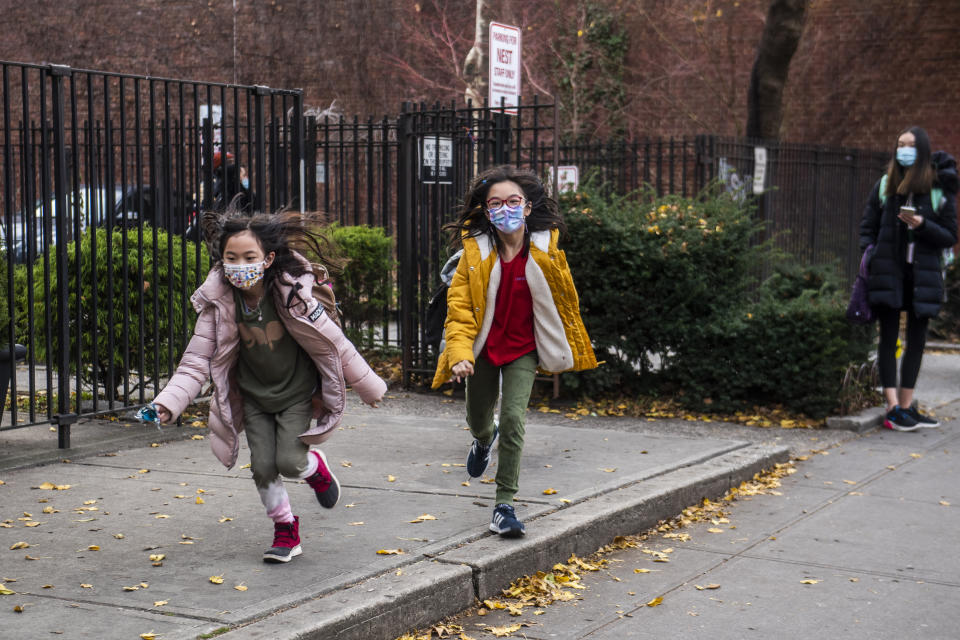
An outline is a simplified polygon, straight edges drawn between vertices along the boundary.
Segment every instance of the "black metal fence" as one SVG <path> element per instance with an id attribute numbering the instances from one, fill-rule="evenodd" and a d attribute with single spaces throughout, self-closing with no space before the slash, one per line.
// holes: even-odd
<path id="1" fill-rule="evenodd" d="M 239 192 L 248 206 L 263 209 L 303 201 L 303 139 L 301 92 L 88 71 L 53 65 L 0 63 L 2 115 L 0 134 L 0 226 L 7 272 L 2 301 L 12 319 L 0 341 L 12 359 L 14 342 L 27 345 L 26 361 L 12 377 L 11 428 L 50 421 L 60 425 L 60 446 L 69 446 L 69 426 L 77 418 L 146 402 L 159 388 L 161 378 L 171 371 L 189 337 L 194 315 L 187 298 L 205 276 L 205 252 L 199 243 L 183 243 L 184 238 L 197 239 L 198 211 L 224 206 Z M 250 188 L 243 187 L 242 173 L 249 174 Z"/>
<path id="2" fill-rule="evenodd" d="M 402 349 L 404 381 L 431 378 L 436 355 L 424 341 L 426 309 L 448 251 L 443 225 L 452 220 L 469 180 L 488 166 L 507 163 L 533 169 L 558 188 L 556 166 L 573 165 L 623 194 L 648 186 L 659 194 L 693 195 L 715 178 L 737 197 L 752 197 L 758 158 L 767 157 L 758 209 L 776 243 L 807 263 L 841 262 L 843 274 L 852 279 L 857 264 L 857 225 L 867 192 L 884 168 L 883 153 L 701 136 L 573 146 L 559 145 L 555 104 L 520 104 L 512 116 L 501 108 L 404 104 L 398 117 L 373 120 L 304 117 L 301 92 L 78 70 L 58 66 L 0 63 L 2 115 L 0 134 L 0 227 L 7 269 L 5 306 L 13 319 L 0 343 L 12 359 L 15 341 L 28 345 L 27 361 L 13 377 L 10 428 L 51 421 L 61 425 L 61 446 L 69 443 L 69 424 L 77 418 L 140 404 L 150 399 L 173 369 L 189 336 L 194 315 L 187 298 L 205 275 L 205 250 L 196 242 L 199 211 L 226 206 L 234 197 L 253 210 L 275 210 L 283 206 L 326 211 L 338 223 L 382 226 L 396 241 L 395 297 L 382 311 L 381 344 Z M 99 259 L 115 266 L 103 272 L 94 267 Z"/>

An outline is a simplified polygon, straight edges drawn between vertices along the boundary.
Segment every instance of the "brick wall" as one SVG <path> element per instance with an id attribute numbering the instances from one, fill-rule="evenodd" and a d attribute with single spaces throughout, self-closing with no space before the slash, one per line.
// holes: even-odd
<path id="1" fill-rule="evenodd" d="M 0 0 L 0 59 L 33 62 L 55 62 L 80 67 L 173 77 L 305 89 L 306 105 L 324 108 L 335 100 L 345 115 L 378 116 L 397 112 L 401 99 L 422 94 L 398 77 L 389 57 L 404 57 L 410 45 L 403 28 L 410 9 L 408 0 L 261 0 L 209 0 L 205 2 L 166 0 L 75 2 Z M 890 147 L 899 129 L 917 123 L 928 130 L 935 147 L 960 153 L 960 4 L 957 0 L 812 0 L 807 27 L 793 62 L 786 92 L 783 138 L 790 141 L 876 148 Z M 745 129 L 748 78 L 766 13 L 766 0 L 709 0 L 695 5 L 684 0 L 643 0 L 626 4 L 624 19 L 632 44 L 627 66 L 630 129 L 633 135 L 682 135 L 707 131 L 737 136 Z M 525 34 L 525 49 L 550 38 L 549 24 L 534 24 Z M 524 3 L 502 0 L 504 12 L 522 14 Z M 450 100 L 451 95 L 430 95 L 431 99 Z"/>

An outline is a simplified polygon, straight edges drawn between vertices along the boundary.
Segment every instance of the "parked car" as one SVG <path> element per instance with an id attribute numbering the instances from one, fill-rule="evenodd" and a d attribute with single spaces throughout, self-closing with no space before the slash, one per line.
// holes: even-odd
<path id="1" fill-rule="evenodd" d="M 112 216 L 112 226 L 124 228 L 135 227 L 141 219 L 145 223 L 166 229 L 194 240 L 199 238 L 197 209 L 191 196 L 180 198 L 177 193 L 172 194 L 173 210 L 169 220 L 166 213 L 169 209 L 163 200 L 163 192 L 158 192 L 156 198 L 150 185 L 144 185 L 142 192 L 135 185 L 124 191 L 121 187 L 92 189 L 84 184 L 78 190 L 68 192 L 67 216 L 71 240 L 75 229 L 75 216 L 79 214 L 80 232 L 84 231 L 88 226 L 105 226 Z M 46 247 L 56 246 L 57 237 L 57 203 L 52 198 L 44 208 L 42 199 L 36 203 L 33 224 L 34 250 L 33 259 L 42 255 Z M 5 226 L 5 218 L 0 214 L 0 243 L 9 250 L 17 263 L 26 263 L 30 261 L 28 237 L 30 233 L 27 220 L 20 211 L 13 215 L 13 223 L 9 233 Z"/>

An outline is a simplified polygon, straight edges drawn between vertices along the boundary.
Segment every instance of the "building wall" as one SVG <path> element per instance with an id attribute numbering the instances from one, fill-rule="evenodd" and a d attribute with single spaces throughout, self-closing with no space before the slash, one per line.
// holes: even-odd
<path id="1" fill-rule="evenodd" d="M 346 116 L 377 117 L 398 112 L 400 100 L 412 98 L 451 99 L 453 95 L 425 95 L 399 74 L 391 59 L 402 59 L 416 43 L 408 36 L 410 3 L 406 0 L 206 0 L 106 0 L 77 2 L 0 0 L 0 60 L 54 62 L 79 67 L 161 76 L 304 89 L 307 106 L 322 109 L 334 102 Z M 786 92 L 782 138 L 788 141 L 875 148 L 891 147 L 898 131 L 913 123 L 928 129 L 935 148 L 960 151 L 960 0 L 811 0 L 806 29 L 793 62 Z M 708 0 L 696 4 L 681 0 L 641 0 L 620 5 L 632 45 L 627 64 L 630 135 L 689 135 L 706 131 L 736 136 L 744 131 L 750 71 L 766 13 L 767 0 Z M 550 37 L 549 24 L 530 24 L 524 47 L 539 47 Z M 517 14 L 507 19 L 522 20 L 524 3 L 503 0 L 503 12 Z"/>

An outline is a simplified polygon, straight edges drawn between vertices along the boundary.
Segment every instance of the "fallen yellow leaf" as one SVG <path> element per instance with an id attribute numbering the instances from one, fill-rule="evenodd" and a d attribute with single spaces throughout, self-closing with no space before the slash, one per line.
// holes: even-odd
<path id="1" fill-rule="evenodd" d="M 379 555 L 400 555 L 404 553 L 403 550 L 398 548 L 399 549 L 381 549 L 376 552 Z"/>
<path id="2" fill-rule="evenodd" d="M 390 482 L 394 482 L 396 481 L 396 477 L 392 475 L 388 475 L 387 477 L 387 481 Z"/>
<path id="3" fill-rule="evenodd" d="M 214 584 L 221 584 L 225 581 L 224 580 L 222 575 L 218 576 L 213 576 L 209 577 L 209 581 Z"/>
<path id="4" fill-rule="evenodd" d="M 122 533 L 118 533 L 113 536 L 116 539 L 124 539 L 125 537 L 126 536 Z"/>
<path id="5" fill-rule="evenodd" d="M 658 597 L 646 603 L 647 608 L 648 607 L 655 607 L 660 605 L 663 601 L 663 597 Z"/>
<path id="6" fill-rule="evenodd" d="M 694 586 L 698 590 L 712 590 L 719 589 L 721 585 L 717 584 L 709 584 L 704 586 L 696 585 Z"/>
<path id="7" fill-rule="evenodd" d="M 199 434 L 194 434 L 196 435 L 191 436 L 191 440 L 203 440 L 204 438 L 204 436 Z"/>
<path id="8" fill-rule="evenodd" d="M 342 460 L 341 462 L 341 466 L 344 467 L 348 468 L 352 467 L 352 462 L 346 460 Z"/>
<path id="9" fill-rule="evenodd" d="M 248 588 L 247 586 L 241 583 L 242 584 L 235 585 L 234 588 L 235 590 L 243 592 L 247 590 Z"/>
<path id="10" fill-rule="evenodd" d="M 143 640 L 156 640 L 157 637 L 156 634 L 152 631 L 146 633 L 140 634 L 140 638 Z"/>
<path id="11" fill-rule="evenodd" d="M 436 517 L 429 514 L 423 514 L 412 520 L 408 522 L 413 523 L 420 523 L 426 521 L 433 520 L 437 520 Z"/>
<path id="12" fill-rule="evenodd" d="M 199 505 L 200 504 L 204 504 L 205 502 L 199 495 L 197 497 L 196 495 L 195 503 Z"/>
<path id="13" fill-rule="evenodd" d="M 924 457 L 921 455 L 923 454 L 916 453 L 912 453 L 911 452 L 910 457 L 917 459 Z"/>
<path id="14" fill-rule="evenodd" d="M 87 550 L 94 551 L 99 551 L 100 549 L 101 548 L 97 545 L 89 545 L 87 549 Z"/>
<path id="15" fill-rule="evenodd" d="M 234 520 L 233 519 L 229 517 L 223 516 L 222 515 L 218 521 L 219 523 L 223 523 Z"/>
<path id="16" fill-rule="evenodd" d="M 616 471 L 618 469 L 614 468 L 602 468 L 599 470 L 601 470 L 608 473 L 612 473 Z"/>
<path id="17" fill-rule="evenodd" d="M 557 490 L 556 490 L 552 488 L 548 488 L 541 492 L 545 495 L 553 495 L 557 493 Z"/>
<path id="18" fill-rule="evenodd" d="M 153 562 L 160 562 L 164 560 L 165 558 L 165 554 L 152 554 L 149 556 L 149 560 Z"/>
<path id="19" fill-rule="evenodd" d="M 14 595 L 16 592 L 8 588 L 5 584 L 1 583 L 0 584 L 0 595 Z"/>
<path id="20" fill-rule="evenodd" d="M 24 541 L 20 541 L 15 543 L 10 547 L 10 550 L 24 549 L 30 547 L 30 544 Z"/>
<path id="21" fill-rule="evenodd" d="M 714 527 L 712 528 L 707 529 L 708 532 L 716 534 L 723 533 L 724 533 L 724 530 L 719 528 Z"/>
<path id="22" fill-rule="evenodd" d="M 138 586 L 126 586 L 122 587 L 124 591 L 135 591 L 140 589 L 140 587 Z"/>
<path id="23" fill-rule="evenodd" d="M 158 514 L 154 517 L 157 519 L 166 519 L 170 518 L 170 516 L 165 514 Z"/>
<path id="24" fill-rule="evenodd" d="M 801 584 L 807 584 L 811 585 L 816 584 L 820 582 L 819 580 L 807 579 L 801 581 Z"/>
<path id="25" fill-rule="evenodd" d="M 84 583 L 80 584 L 81 589 L 82 588 L 88 589 L 93 588 L 93 585 L 88 583 Z"/>
<path id="26" fill-rule="evenodd" d="M 951 503 L 945 500 L 941 500 L 940 502 L 939 500 L 939 504 L 943 506 L 950 506 Z"/>
<path id="27" fill-rule="evenodd" d="M 158 607 L 165 606 L 169 602 L 165 600 L 161 600 L 159 601 L 155 601 L 152 606 Z"/>
<path id="28" fill-rule="evenodd" d="M 642 573 L 649 573 L 652 571 L 651 570 L 644 568 L 636 568 L 638 569 L 634 569 L 634 572 L 639 574 Z"/>
<path id="29" fill-rule="evenodd" d="M 360 526 L 366 524 L 362 521 L 357 521 L 355 522 L 350 522 L 349 525 L 352 526 Z"/>

